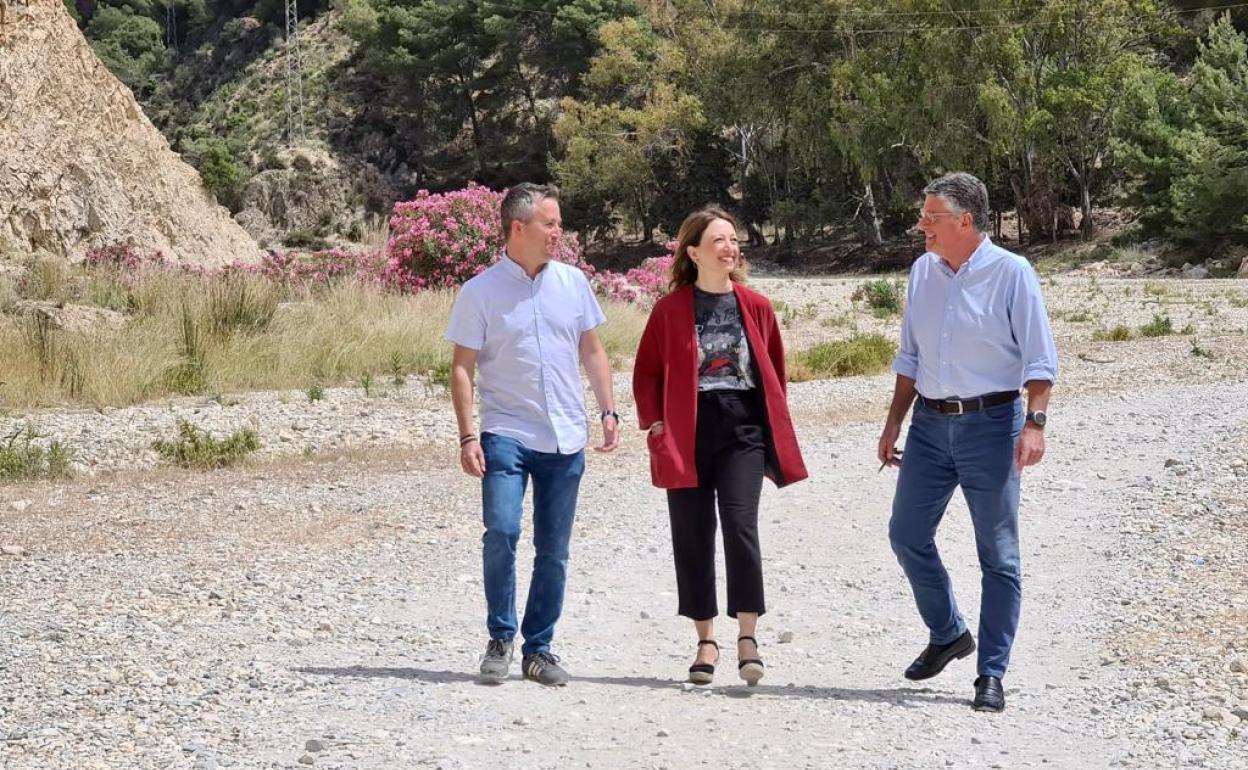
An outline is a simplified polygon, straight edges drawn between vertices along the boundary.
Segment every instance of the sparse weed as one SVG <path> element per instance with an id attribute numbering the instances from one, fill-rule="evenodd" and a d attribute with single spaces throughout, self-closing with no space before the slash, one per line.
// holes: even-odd
<path id="1" fill-rule="evenodd" d="M 1207 359 L 1214 359 L 1215 355 L 1210 351 L 1200 346 L 1194 337 L 1191 341 L 1191 345 L 1190 352 L 1192 356 Z"/>
<path id="2" fill-rule="evenodd" d="M 215 439 L 212 435 L 186 420 L 178 420 L 178 436 L 172 440 L 156 440 L 152 446 L 165 460 L 181 467 L 204 470 L 227 467 L 237 464 L 261 446 L 255 429 L 247 428 L 238 430 L 224 440 Z"/>
<path id="3" fill-rule="evenodd" d="M 69 469 L 72 453 L 67 446 L 57 440 L 53 440 L 44 445 L 41 439 L 46 438 L 37 432 L 33 426 L 27 424 L 0 438 L 0 480 L 5 481 L 64 478 L 70 475 Z"/>
<path id="4" fill-rule="evenodd" d="M 389 362 L 389 367 L 392 377 L 392 382 L 396 388 L 401 387 L 406 384 L 406 376 L 409 370 L 408 366 L 401 352 L 397 351 L 393 351 L 390 355 Z"/>
<path id="5" fill-rule="evenodd" d="M 1139 332 L 1142 337 L 1158 337 L 1170 335 L 1174 333 L 1173 323 L 1168 315 L 1154 315 L 1153 320 L 1146 324 L 1140 327 Z"/>
<path id="6" fill-rule="evenodd" d="M 1132 331 L 1126 325 L 1118 325 L 1110 329 L 1101 329 L 1096 331 L 1091 338 L 1095 341 L 1105 341 L 1118 342 L 1131 340 L 1133 337 Z"/>
<path id="7" fill-rule="evenodd" d="M 449 389 L 451 382 L 451 362 L 441 362 L 428 372 L 428 381 L 433 386 L 439 386 Z"/>

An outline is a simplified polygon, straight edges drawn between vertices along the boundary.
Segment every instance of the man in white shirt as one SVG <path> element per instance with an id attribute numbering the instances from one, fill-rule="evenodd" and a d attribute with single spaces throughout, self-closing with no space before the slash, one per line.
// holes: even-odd
<path id="1" fill-rule="evenodd" d="M 595 330 L 605 319 L 584 273 L 553 258 L 563 231 L 556 188 L 525 183 L 511 188 L 502 201 L 501 216 L 506 246 L 497 263 L 466 283 L 456 300 L 445 338 L 453 343 L 452 394 L 460 435 L 461 464 L 465 472 L 482 480 L 484 517 L 483 560 L 489 642 L 479 671 L 483 681 L 500 682 L 508 677 L 515 633 L 523 635 L 523 676 L 546 685 L 565 685 L 569 678 L 550 648 L 563 601 L 570 539 L 588 435 L 583 390 L 577 365 L 583 365 L 599 405 L 604 439 L 596 451 L 611 452 L 618 446 L 619 430 L 614 404 L 608 356 Z M 523 624 L 518 630 L 515 606 L 515 552 L 521 527 L 523 499 L 530 477 L 534 488 L 533 537 L 536 552 Z M 473 430 L 473 377 L 479 368 L 481 436 Z"/>

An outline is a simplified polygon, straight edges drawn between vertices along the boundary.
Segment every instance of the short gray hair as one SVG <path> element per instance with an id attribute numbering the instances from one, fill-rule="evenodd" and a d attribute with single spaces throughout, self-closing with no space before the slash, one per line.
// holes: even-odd
<path id="1" fill-rule="evenodd" d="M 532 183 L 521 183 L 510 188 L 505 195 L 501 204 L 501 220 L 504 239 L 509 236 L 511 225 L 515 220 L 526 224 L 532 220 L 537 206 L 545 199 L 559 199 L 559 190 L 553 185 L 540 185 Z"/>
<path id="2" fill-rule="evenodd" d="M 928 184 L 924 191 L 924 195 L 938 196 L 947 202 L 955 214 L 971 213 L 975 228 L 981 232 L 986 232 L 990 225 L 989 214 L 990 210 L 987 189 L 983 182 L 972 174 L 961 172 L 955 172 L 944 175 Z"/>

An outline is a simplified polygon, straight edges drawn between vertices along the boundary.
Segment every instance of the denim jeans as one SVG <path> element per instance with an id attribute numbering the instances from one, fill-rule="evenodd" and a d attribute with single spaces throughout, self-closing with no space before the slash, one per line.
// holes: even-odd
<path id="1" fill-rule="evenodd" d="M 968 629 L 957 607 L 951 583 L 935 544 L 935 534 L 956 486 L 961 486 L 970 511 L 981 571 L 981 601 L 978 640 L 978 674 L 1004 677 L 1021 611 L 1021 569 L 1018 530 L 1019 474 L 1014 465 L 1014 448 L 1024 421 L 1021 398 L 1010 403 L 960 415 L 944 414 L 916 402 L 899 474 L 889 529 L 890 543 L 910 583 L 920 615 L 929 629 L 931 644 L 948 644 Z"/>
<path id="2" fill-rule="evenodd" d="M 487 466 L 483 482 L 483 570 L 487 609 L 487 626 L 491 639 L 511 640 L 517 632 L 515 555 L 521 527 L 524 496 L 530 477 L 533 483 L 533 537 L 536 551 L 522 629 L 524 654 L 548 651 L 562 610 L 570 542 L 580 480 L 584 470 L 584 452 L 569 455 L 531 451 L 514 439 L 485 432 L 480 438 Z"/>

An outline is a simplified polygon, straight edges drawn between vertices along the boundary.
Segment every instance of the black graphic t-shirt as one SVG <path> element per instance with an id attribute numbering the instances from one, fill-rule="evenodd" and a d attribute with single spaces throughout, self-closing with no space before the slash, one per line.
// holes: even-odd
<path id="1" fill-rule="evenodd" d="M 720 294 L 705 292 L 694 286 L 695 310 L 695 327 L 699 351 L 699 391 L 716 390 L 749 390 L 754 388 L 749 349 L 735 293 L 731 292 Z"/>

